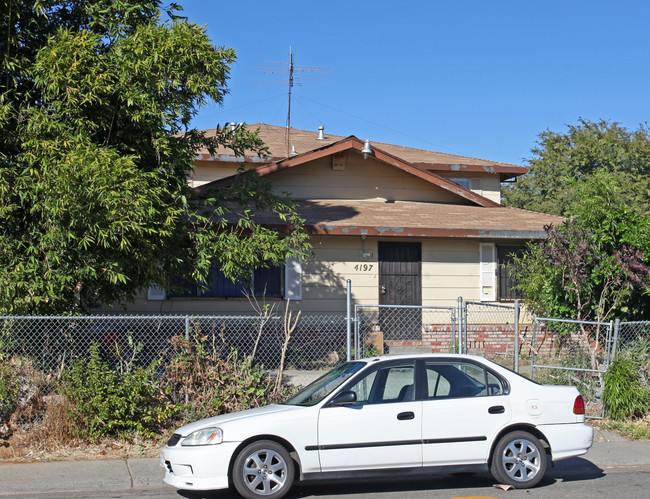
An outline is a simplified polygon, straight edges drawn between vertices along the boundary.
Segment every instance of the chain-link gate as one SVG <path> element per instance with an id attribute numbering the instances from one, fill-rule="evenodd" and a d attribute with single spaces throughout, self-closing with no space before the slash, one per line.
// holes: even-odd
<path id="1" fill-rule="evenodd" d="M 398 305 L 356 305 L 354 313 L 354 351 L 351 357 L 356 359 L 375 355 L 432 352 L 456 352 L 457 336 L 457 330 L 456 309 L 452 307 L 437 307 Z"/>
<path id="2" fill-rule="evenodd" d="M 513 369 L 518 370 L 519 319 L 520 315 L 518 299 L 513 305 L 466 301 L 459 298 L 460 316 L 460 330 L 459 351 L 463 353 L 477 354 L 494 359 L 501 357 L 505 359 L 511 356 Z"/>
<path id="3" fill-rule="evenodd" d="M 602 396 L 604 388 L 603 379 L 613 357 L 615 339 L 613 323 L 595 322 L 535 317 L 533 327 L 533 334 L 530 346 L 531 362 L 530 378 L 541 384 L 563 384 L 576 386 L 585 400 L 586 416 L 590 418 L 604 418 L 604 407 L 602 403 Z"/>

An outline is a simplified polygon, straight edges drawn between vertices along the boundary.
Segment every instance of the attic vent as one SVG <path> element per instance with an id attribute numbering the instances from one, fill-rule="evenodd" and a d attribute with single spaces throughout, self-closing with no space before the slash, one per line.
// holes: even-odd
<path id="1" fill-rule="evenodd" d="M 332 160 L 331 169 L 335 171 L 341 171 L 345 170 L 346 162 L 346 157 L 344 153 L 339 153 L 332 156 Z"/>
<path id="2" fill-rule="evenodd" d="M 320 126 L 318 127 L 319 133 L 318 131 L 318 136 L 317 140 L 325 140 L 324 133 L 324 126 Z"/>

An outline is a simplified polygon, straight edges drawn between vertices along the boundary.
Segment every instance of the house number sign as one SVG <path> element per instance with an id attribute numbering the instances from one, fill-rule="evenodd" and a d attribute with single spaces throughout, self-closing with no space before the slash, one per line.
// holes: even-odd
<path id="1" fill-rule="evenodd" d="M 354 270 L 360 272 L 369 272 L 373 270 L 374 264 L 357 264 L 354 266 Z"/>

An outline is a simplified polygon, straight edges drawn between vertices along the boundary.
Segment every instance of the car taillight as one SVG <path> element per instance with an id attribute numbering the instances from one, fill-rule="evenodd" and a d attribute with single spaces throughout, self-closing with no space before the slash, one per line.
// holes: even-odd
<path id="1" fill-rule="evenodd" d="M 574 401 L 573 413 L 577 415 L 584 415 L 585 413 L 585 407 L 583 397 L 579 394 Z"/>

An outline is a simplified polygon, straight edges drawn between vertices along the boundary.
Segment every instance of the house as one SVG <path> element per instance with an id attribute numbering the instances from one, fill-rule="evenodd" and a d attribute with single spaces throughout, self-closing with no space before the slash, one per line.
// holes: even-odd
<path id="1" fill-rule="evenodd" d="M 346 309 L 346 282 L 350 279 L 354 302 L 361 304 L 402 304 L 455 306 L 459 298 L 489 302 L 508 301 L 515 297 L 507 271 L 510 255 L 530 240 L 545 237 L 544 225 L 562 223 L 561 218 L 500 205 L 500 185 L 528 172 L 525 167 L 509 164 L 327 134 L 322 127 L 315 131 L 291 130 L 287 139 L 287 128 L 254 123 L 270 152 L 268 159 L 249 155 L 237 158 L 224 149 L 213 155 L 198 150 L 194 170 L 189 182 L 199 193 L 228 186 L 240 164 L 270 179 L 276 192 L 289 192 L 298 204 L 312 238 L 313 253 L 306 262 L 289 261 L 284 269 L 266 269 L 254 274 L 254 282 L 266 284 L 266 301 L 293 299 L 302 313 L 344 313 Z M 216 270 L 209 290 L 188 289 L 187 293 L 171 296 L 153 289 L 138 299 L 129 311 L 147 313 L 247 313 L 251 310 L 249 301 L 241 295 L 242 285 L 224 280 Z"/>

